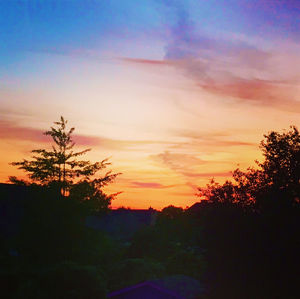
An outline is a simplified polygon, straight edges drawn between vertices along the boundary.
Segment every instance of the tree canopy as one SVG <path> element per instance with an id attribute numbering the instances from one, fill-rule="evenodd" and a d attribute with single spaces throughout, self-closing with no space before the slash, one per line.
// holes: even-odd
<path id="1" fill-rule="evenodd" d="M 111 171 L 106 172 L 104 176 L 96 176 L 98 172 L 104 169 L 110 164 L 107 159 L 93 163 L 87 160 L 82 160 L 78 158 L 92 149 L 87 149 L 80 151 L 74 151 L 75 142 L 73 140 L 72 135 L 75 129 L 75 127 L 67 128 L 67 122 L 62 115 L 60 120 L 54 123 L 54 125 L 47 131 L 44 134 L 51 137 L 53 142 L 52 146 L 50 150 L 44 149 L 35 149 L 31 151 L 33 155 L 31 160 L 24 159 L 19 162 L 10 163 L 25 171 L 31 181 L 20 180 L 13 176 L 9 178 L 12 183 L 27 185 L 35 184 L 59 189 L 64 197 L 69 191 L 71 197 L 82 200 L 101 199 L 101 203 L 107 206 L 115 194 L 111 196 L 106 196 L 100 188 L 112 182 L 119 173 L 111 173 Z"/>
<path id="2" fill-rule="evenodd" d="M 260 145 L 264 158 L 263 162 L 256 161 L 258 168 L 248 168 L 246 172 L 237 168 L 233 173 L 233 182 L 228 180 L 222 185 L 217 183 L 213 180 L 204 188 L 199 188 L 199 196 L 203 196 L 212 202 L 225 202 L 256 206 L 258 209 L 270 204 L 272 205 L 277 204 L 292 205 L 299 204 L 300 190 L 300 135 L 298 130 L 295 126 L 291 126 L 289 130 L 282 133 L 273 131 L 263 136 L 265 139 L 261 141 Z"/>

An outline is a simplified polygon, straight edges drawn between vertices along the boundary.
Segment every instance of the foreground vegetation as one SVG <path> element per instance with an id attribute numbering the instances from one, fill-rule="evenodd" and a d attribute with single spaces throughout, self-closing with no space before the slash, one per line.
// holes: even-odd
<path id="1" fill-rule="evenodd" d="M 184 274 L 200 279 L 204 273 L 205 263 L 202 253 L 196 250 L 196 239 L 192 241 L 185 233 L 185 228 L 179 227 L 186 221 L 180 218 L 171 220 L 162 213 L 159 217 L 155 226 L 146 227 L 140 231 L 128 242 L 115 241 L 109 236 L 102 232 L 86 227 L 85 219 L 91 212 L 90 207 L 81 202 L 74 200 L 63 200 L 48 198 L 43 193 L 43 198 L 35 197 L 27 198 L 24 216 L 18 234 L 13 236 L 2 243 L 1 250 L 2 267 L 0 273 L 0 278 L 2 286 L 2 295 L 5 291 L 6 298 L 104 298 L 107 293 L 145 280 L 159 278 L 174 274 Z"/>
<path id="2" fill-rule="evenodd" d="M 300 260 L 299 259 L 300 209 L 296 208 L 283 211 L 259 213 L 228 204 L 218 203 L 200 203 L 185 211 L 180 208 L 169 207 L 160 212 L 155 225 L 146 227 L 137 232 L 129 242 L 122 242 L 114 240 L 104 233 L 85 226 L 84 219 L 90 210 L 77 202 L 37 198 L 28 200 L 20 232 L 11 238 L 1 243 L 1 269 L 0 273 L 2 294 L 6 294 L 5 298 L 105 298 L 106 294 L 112 291 L 147 280 L 178 274 L 182 274 L 201 280 L 207 289 L 206 298 L 293 298 L 298 293 Z"/>

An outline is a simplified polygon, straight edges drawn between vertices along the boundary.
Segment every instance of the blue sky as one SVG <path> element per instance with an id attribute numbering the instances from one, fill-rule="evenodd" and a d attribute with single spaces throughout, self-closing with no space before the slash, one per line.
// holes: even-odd
<path id="1" fill-rule="evenodd" d="M 299 38 L 299 4 L 295 1 L 268 1 L 254 0 L 250 1 L 242 0 L 195 1 L 187 0 L 183 1 L 169 0 L 162 1 L 152 0 L 134 1 L 130 0 L 58 1 L 49 0 L 43 1 L 30 0 L 26 1 L 16 1 L 0 1 L 0 18 L 1 26 L 0 37 L 2 41 L 2 50 L 8 54 L 14 51 L 31 50 L 52 50 L 63 51 L 67 49 L 82 48 L 105 47 L 105 39 L 110 38 L 119 38 L 124 39 L 147 34 L 155 33 L 163 37 L 166 33 L 167 27 L 172 28 L 178 27 L 178 31 L 185 30 L 182 25 L 193 26 L 196 30 L 212 34 L 224 31 L 253 35 L 264 35 L 265 38 L 278 37 Z"/>
<path id="2" fill-rule="evenodd" d="M 73 52 L 94 51 L 95 53 L 110 52 L 114 55 L 152 59 L 159 58 L 179 58 L 190 53 L 182 52 L 181 42 L 186 43 L 185 50 L 197 42 L 197 48 L 215 47 L 219 43 L 218 50 L 225 49 L 233 43 L 243 43 L 243 47 L 269 47 L 273 40 L 277 41 L 281 39 L 299 41 L 300 13 L 300 8 L 296 1 L 234 0 L 203 1 L 181 0 L 146 0 L 140 1 L 122 0 L 57 1 L 53 0 L 39 1 L 33 0 L 13 1 L 0 1 L 0 36 L 1 42 L 0 49 L 1 73 L 14 71 L 15 63 L 27 59 L 30 52 L 46 52 L 56 54 L 67 55 Z"/>

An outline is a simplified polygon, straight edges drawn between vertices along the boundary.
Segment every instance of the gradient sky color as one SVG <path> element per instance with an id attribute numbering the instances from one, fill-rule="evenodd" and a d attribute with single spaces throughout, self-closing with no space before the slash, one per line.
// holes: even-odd
<path id="1" fill-rule="evenodd" d="M 110 157 L 112 171 L 124 173 L 106 191 L 111 192 L 124 191 L 113 203 L 113 207 L 126 206 L 136 208 L 161 208 L 170 204 L 185 207 L 195 203 L 197 186 L 203 186 L 213 177 L 218 181 L 223 182 L 237 166 L 244 169 L 255 164 L 254 159 L 261 159 L 259 144 L 264 134 L 272 130 L 288 129 L 289 125 L 300 125 L 300 3 L 296 1 L 236 0 L 201 1 L 183 0 L 124 0 L 46 1 L 0 1 L 0 181 L 6 182 L 9 175 L 25 175 L 8 164 L 30 156 L 30 149 L 49 146 L 49 141 L 42 134 L 61 114 L 75 127 L 77 146 L 84 148 L 90 146 L 93 150 L 85 157 L 94 161 Z"/>

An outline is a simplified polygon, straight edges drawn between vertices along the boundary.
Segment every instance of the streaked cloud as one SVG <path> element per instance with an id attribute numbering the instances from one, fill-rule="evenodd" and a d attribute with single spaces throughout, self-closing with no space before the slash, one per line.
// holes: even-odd
<path id="1" fill-rule="evenodd" d="M 153 182 L 142 182 L 134 181 L 132 182 L 131 183 L 132 187 L 137 188 L 146 188 L 161 189 L 172 188 L 177 186 L 175 185 L 164 185 L 159 183 Z"/>
<path id="2" fill-rule="evenodd" d="M 121 60 L 123 62 L 131 64 L 143 65 L 152 66 L 163 66 L 172 65 L 172 63 L 171 61 L 163 60 L 145 59 L 138 58 L 120 57 L 119 60 Z"/>
<path id="3" fill-rule="evenodd" d="M 206 161 L 201 159 L 194 155 L 190 154 L 174 153 L 167 151 L 156 155 L 151 155 L 150 158 L 154 161 L 161 164 L 177 173 L 182 175 L 188 178 L 202 178 L 223 177 L 227 177 L 231 175 L 230 171 L 212 172 L 203 172 L 203 169 L 209 169 L 214 162 L 212 161 Z"/>
<path id="4" fill-rule="evenodd" d="M 178 173 L 183 174 L 186 172 L 191 171 L 197 166 L 201 164 L 207 163 L 204 161 L 195 156 L 190 154 L 178 153 L 174 153 L 167 151 L 164 152 L 156 155 L 151 155 L 150 158 L 151 159 L 156 162 L 161 164 Z"/>
<path id="5" fill-rule="evenodd" d="M 148 58 L 124 58 L 123 61 L 144 67 L 155 66 L 160 67 L 171 66 L 191 80 L 199 90 L 217 95 L 221 101 L 223 97 L 230 98 L 237 104 L 248 104 L 273 108 L 291 112 L 300 113 L 300 104 L 299 100 L 300 92 L 299 86 L 300 82 L 300 68 L 299 45 L 287 39 L 279 43 L 277 41 L 255 42 L 245 34 L 226 33 L 222 35 L 207 35 L 195 22 L 187 5 L 179 1 L 164 1 L 164 5 L 174 14 L 175 21 L 169 24 L 169 34 L 166 40 L 164 60 L 152 60 Z M 266 5 L 256 1 L 254 7 L 245 3 L 236 5 L 246 7 L 253 13 L 252 8 L 258 6 L 266 10 Z M 293 5 L 289 9 L 285 8 L 282 14 L 291 13 Z M 274 7 L 281 6 L 273 3 Z"/>
<path id="6" fill-rule="evenodd" d="M 276 63 L 279 59 L 281 64 L 289 65 L 300 66 L 300 58 L 295 56 L 291 57 L 287 52 L 286 56 L 281 53 L 268 53 L 254 49 L 241 49 L 237 48 L 221 55 L 218 49 L 211 50 L 210 54 L 201 56 L 201 48 L 197 49 L 198 56 L 187 56 L 176 60 L 176 56 L 168 58 L 164 61 L 159 61 L 147 59 L 126 59 L 127 62 L 147 67 L 150 66 L 171 66 L 184 74 L 193 81 L 195 85 L 199 90 L 218 95 L 220 97 L 230 97 L 238 104 L 248 103 L 248 104 L 275 108 L 298 113 L 300 112 L 300 104 L 299 100 L 300 92 L 299 86 L 300 82 L 300 71 L 291 73 L 284 74 L 277 70 Z"/>
<path id="7" fill-rule="evenodd" d="M 119 140 L 96 136 L 80 135 L 75 133 L 73 137 L 75 144 L 81 146 L 97 146 L 113 150 L 127 150 L 125 151 L 138 150 L 139 146 L 144 146 L 156 144 L 161 144 L 167 146 L 171 144 L 177 144 L 175 143 L 157 140 Z M 51 138 L 43 134 L 45 130 L 27 127 L 20 126 L 12 122 L 8 121 L 0 121 L 0 138 L 5 139 L 10 139 L 37 142 L 47 143 L 51 142 Z"/>
<path id="8" fill-rule="evenodd" d="M 3 139 L 8 139 L 21 140 L 37 142 L 48 142 L 49 138 L 48 136 L 43 135 L 41 130 L 30 128 L 24 127 L 20 127 L 9 122 L 4 121 L 0 121 L 0 138 Z"/>
<path id="9" fill-rule="evenodd" d="M 205 178 L 210 179 L 216 177 L 229 177 L 233 174 L 232 173 L 231 171 L 228 171 L 224 172 L 208 172 L 198 173 L 182 172 L 182 174 L 188 177 L 193 178 Z"/>
<path id="10" fill-rule="evenodd" d="M 233 134 L 235 133 L 223 132 L 202 132 L 200 133 L 196 131 L 190 130 L 179 130 L 181 131 L 174 132 L 173 131 L 174 135 L 186 138 L 188 139 L 187 143 L 195 144 L 213 147 L 217 148 L 220 147 L 246 146 L 257 146 L 257 144 L 252 142 L 239 140 L 233 140 L 237 138 Z"/>

